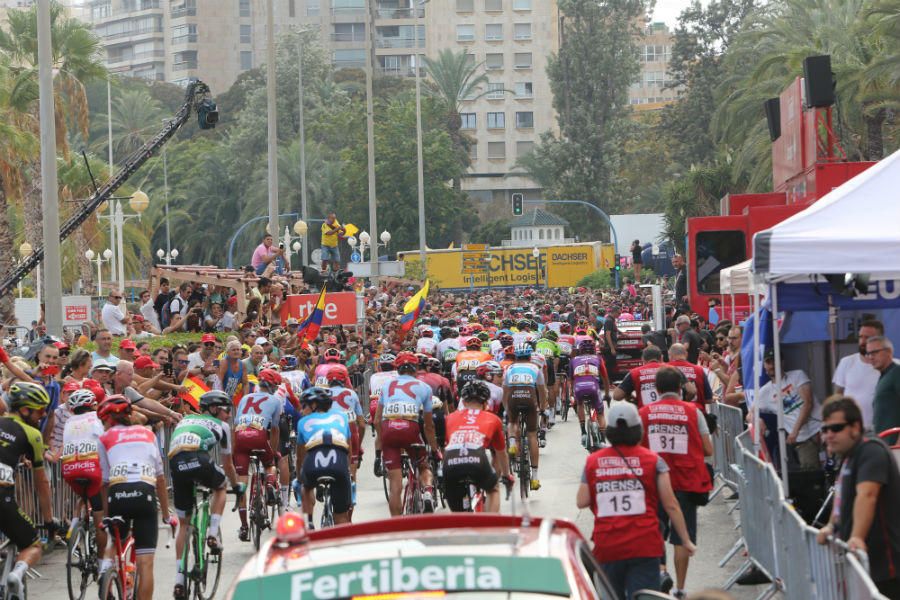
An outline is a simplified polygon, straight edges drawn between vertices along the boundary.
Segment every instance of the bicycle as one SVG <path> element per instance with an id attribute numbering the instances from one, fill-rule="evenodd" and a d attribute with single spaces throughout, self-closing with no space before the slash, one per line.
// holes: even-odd
<path id="1" fill-rule="evenodd" d="M 262 451 L 252 451 L 250 455 L 250 478 L 248 504 L 248 523 L 250 530 L 251 538 L 254 548 L 258 551 L 260 547 L 261 536 L 263 529 L 271 529 L 271 525 L 274 518 L 270 519 L 266 499 L 266 482 L 267 474 L 261 460 Z"/>
<path id="2" fill-rule="evenodd" d="M 196 484 L 191 520 L 187 526 L 186 541 L 180 561 L 181 572 L 185 575 L 185 598 L 195 597 L 201 600 L 211 600 L 215 595 L 220 579 L 222 564 L 222 549 L 217 553 L 211 553 L 206 542 L 210 518 L 210 503 L 211 489 Z M 236 495 L 234 512 L 239 505 L 240 495 Z M 201 499 L 197 500 L 198 494 Z"/>
<path id="3" fill-rule="evenodd" d="M 519 451 L 518 460 L 516 461 L 520 484 L 520 496 L 523 501 L 527 499 L 530 491 L 531 481 L 531 475 L 530 452 L 528 441 L 528 435 L 526 429 L 527 417 L 530 407 L 520 404 L 516 408 L 517 419 L 519 430 L 519 438 L 518 445 Z"/>
<path id="4" fill-rule="evenodd" d="M 417 462 L 405 456 L 404 457 L 404 475 L 407 480 L 403 490 L 402 504 L 403 510 L 402 514 L 407 515 L 422 514 L 424 511 L 424 502 L 422 496 L 423 491 L 419 483 L 419 471 Z M 426 449 L 426 444 L 411 444 L 410 449 Z"/>
<path id="5" fill-rule="evenodd" d="M 25 600 L 27 597 L 27 580 L 42 576 L 35 569 L 29 568 L 22 582 L 21 596 L 11 596 L 9 592 L 6 588 L 6 583 L 9 575 L 15 566 L 18 553 L 17 549 L 8 538 L 4 538 L 0 543 L 0 582 L 0 600 L 10 600 L 15 597 L 18 600 Z M 46 525 L 37 525 L 34 529 L 48 531 L 48 537 L 52 537 L 53 531 Z"/>
<path id="6" fill-rule="evenodd" d="M 569 383 L 567 375 L 564 373 L 560 373 L 557 375 L 559 383 L 557 398 L 557 412 L 561 417 L 563 422 L 567 422 L 570 405 L 569 394 Z"/>
<path id="7" fill-rule="evenodd" d="M 320 523 L 322 529 L 334 526 L 334 511 L 331 490 L 331 486 L 336 481 L 334 477 L 323 475 L 318 478 L 316 482 L 316 499 L 323 505 L 323 510 Z"/>
<path id="8" fill-rule="evenodd" d="M 113 566 L 102 574 L 99 584 L 100 592 L 99 596 L 100 600 L 131 600 L 136 597 L 136 591 L 138 587 L 138 574 L 136 566 L 136 554 L 133 537 L 130 533 L 126 539 L 122 540 L 120 528 L 127 527 L 125 519 L 119 516 L 103 518 L 103 526 L 113 538 L 115 552 Z"/>
<path id="9" fill-rule="evenodd" d="M 586 448 L 589 453 L 595 452 L 601 448 L 606 444 L 605 436 L 602 431 L 599 424 L 599 417 L 595 406 L 591 402 L 586 419 L 586 431 L 587 437 Z M 587 403 L 585 403 L 587 408 Z"/>
<path id="10" fill-rule="evenodd" d="M 70 533 L 67 543 L 67 556 L 66 563 L 68 591 L 70 600 L 84 600 L 87 588 L 91 582 L 97 582 L 99 575 L 99 560 L 93 514 L 87 494 L 83 493 L 81 497 L 82 507 L 79 523 Z M 75 482 L 82 490 L 86 490 L 90 480 L 86 478 L 76 478 Z"/>

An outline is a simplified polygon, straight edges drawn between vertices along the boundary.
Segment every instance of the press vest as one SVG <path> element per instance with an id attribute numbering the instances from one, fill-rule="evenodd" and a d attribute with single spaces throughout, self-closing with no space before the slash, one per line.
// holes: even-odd
<path id="1" fill-rule="evenodd" d="M 705 387 L 704 382 L 706 375 L 702 367 L 698 365 L 684 361 L 670 361 L 668 365 L 679 369 L 684 375 L 688 382 L 695 384 L 696 390 L 695 402 L 702 411 L 706 412 L 706 404 L 711 400 L 705 397 Z"/>
<path id="2" fill-rule="evenodd" d="M 630 370 L 630 376 L 636 395 L 638 408 L 651 404 L 657 401 L 658 397 L 655 381 L 657 371 L 664 365 L 656 362 L 652 362 Z"/>
<path id="3" fill-rule="evenodd" d="M 640 414 L 644 428 L 644 444 L 664 459 L 669 467 L 672 486 L 675 491 L 703 493 L 709 491 L 712 487 L 708 471 L 705 467 L 702 440 L 699 430 L 697 408 L 694 404 L 671 398 L 665 398 L 640 409 Z"/>

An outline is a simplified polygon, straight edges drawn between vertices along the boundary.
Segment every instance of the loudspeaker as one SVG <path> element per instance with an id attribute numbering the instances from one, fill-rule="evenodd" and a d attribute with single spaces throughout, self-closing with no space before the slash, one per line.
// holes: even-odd
<path id="1" fill-rule="evenodd" d="M 809 56 L 803 60 L 804 84 L 807 107 L 828 107 L 834 104 L 835 100 L 834 89 L 834 78 L 831 68 L 830 55 Z"/>
<path id="2" fill-rule="evenodd" d="M 774 142 L 781 136 L 780 117 L 780 98 L 772 98 L 764 101 L 764 107 L 771 141 Z"/>

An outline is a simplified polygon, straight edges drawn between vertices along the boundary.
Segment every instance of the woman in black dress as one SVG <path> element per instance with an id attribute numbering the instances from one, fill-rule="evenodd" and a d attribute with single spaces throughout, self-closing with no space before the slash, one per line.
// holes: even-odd
<path id="1" fill-rule="evenodd" d="M 634 273 L 634 280 L 637 285 L 641 284 L 642 252 L 642 248 L 638 239 L 635 239 L 630 249 L 632 254 L 632 261 Z"/>

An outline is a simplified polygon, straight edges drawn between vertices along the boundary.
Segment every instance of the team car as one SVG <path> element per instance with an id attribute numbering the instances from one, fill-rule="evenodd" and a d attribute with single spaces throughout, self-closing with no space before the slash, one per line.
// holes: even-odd
<path id="1" fill-rule="evenodd" d="M 278 520 L 275 537 L 267 542 L 257 555 L 246 564 L 225 597 L 229 600 L 258 600 L 280 598 L 295 600 L 448 598 L 453 599 L 554 599 L 563 598 L 599 600 L 616 599 L 580 531 L 571 521 L 513 516 L 457 513 L 413 516 L 339 526 L 307 532 L 301 514 L 287 513 Z"/>

